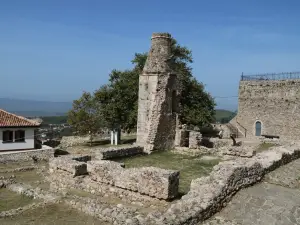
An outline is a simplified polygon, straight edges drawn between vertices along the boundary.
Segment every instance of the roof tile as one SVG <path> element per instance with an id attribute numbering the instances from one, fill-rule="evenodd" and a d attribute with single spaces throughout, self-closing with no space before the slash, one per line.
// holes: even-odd
<path id="1" fill-rule="evenodd" d="M 17 115 L 7 112 L 1 109 L 0 110 L 0 127 L 25 127 L 23 126 L 29 127 L 27 126 L 32 127 L 38 126 L 41 124 L 37 122 Z"/>

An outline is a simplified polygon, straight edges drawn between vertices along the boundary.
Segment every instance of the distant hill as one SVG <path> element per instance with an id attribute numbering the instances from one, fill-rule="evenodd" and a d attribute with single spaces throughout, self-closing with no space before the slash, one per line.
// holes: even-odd
<path id="1" fill-rule="evenodd" d="M 15 114 L 28 117 L 35 116 L 61 116 L 66 115 L 66 114 L 72 107 L 72 102 L 58 102 L 44 101 L 26 100 L 18 99 L 0 98 L 0 108 L 9 112 L 15 113 Z"/>
<path id="2" fill-rule="evenodd" d="M 234 117 L 236 113 L 228 110 L 218 109 L 216 109 L 216 113 L 215 118 L 217 122 L 225 122 L 225 121 L 227 122 L 232 118 Z"/>

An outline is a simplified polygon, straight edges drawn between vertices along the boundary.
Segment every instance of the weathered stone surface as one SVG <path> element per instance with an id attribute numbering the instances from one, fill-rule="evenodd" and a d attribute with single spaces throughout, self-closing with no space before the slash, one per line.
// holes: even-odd
<path id="1" fill-rule="evenodd" d="M 81 145 L 88 142 L 90 140 L 88 136 L 63 136 L 60 142 L 60 147 L 65 148 L 75 146 Z"/>
<path id="2" fill-rule="evenodd" d="M 190 131 L 189 134 L 189 148 L 194 149 L 198 148 L 201 145 L 202 137 L 201 133 L 196 131 Z"/>
<path id="3" fill-rule="evenodd" d="M 114 147 L 97 149 L 95 151 L 96 155 L 96 159 L 111 159 L 123 157 L 134 156 L 132 155 L 142 154 L 143 152 L 143 147 L 137 146 L 133 145 L 135 146 L 118 147 Z"/>
<path id="4" fill-rule="evenodd" d="M 265 225 L 269 224 L 284 225 L 291 225 L 300 224 L 300 191 L 296 189 L 292 189 L 266 183 L 262 183 L 240 191 L 224 209 L 213 218 L 204 224 L 219 224 L 217 223 L 212 223 L 218 218 L 225 218 L 234 224 L 247 225 Z"/>
<path id="5" fill-rule="evenodd" d="M 223 155 L 228 155 L 242 157 L 250 158 L 254 156 L 256 153 L 255 148 L 252 146 L 232 146 L 230 147 L 224 147 L 220 149 Z"/>
<path id="6" fill-rule="evenodd" d="M 69 157 L 57 157 L 59 158 L 54 158 L 49 161 L 49 171 L 53 173 L 56 170 L 62 170 L 67 172 L 75 176 L 73 177 L 87 174 L 87 164 L 83 162 L 80 162 L 73 160 Z"/>
<path id="7" fill-rule="evenodd" d="M 246 132 L 246 137 L 249 138 L 255 137 L 255 124 L 257 121 L 261 122 L 261 133 L 267 135 L 275 135 L 280 136 L 280 139 L 300 140 L 300 125 L 294 121 L 300 121 L 300 114 L 298 109 L 299 105 L 300 91 L 299 92 L 300 83 L 300 79 L 295 80 L 262 80 L 240 81 L 239 90 L 239 94 L 238 115 L 231 121 L 234 123 L 238 122 L 241 126 L 240 130 L 244 133 Z"/>
<path id="8" fill-rule="evenodd" d="M 157 221 L 163 224 L 181 224 L 185 222 L 187 224 L 194 224 L 203 221 L 226 206 L 236 192 L 241 189 L 249 186 L 258 182 L 263 178 L 264 174 L 280 166 L 300 157 L 299 153 L 298 146 L 288 146 L 286 147 L 280 147 L 259 154 L 250 159 L 239 158 L 232 161 L 225 161 L 214 167 L 212 173 L 207 177 L 203 177 L 192 181 L 190 191 L 187 195 L 183 196 L 181 201 L 174 203 Z"/>
<path id="9" fill-rule="evenodd" d="M 166 33 L 154 33 L 152 36 L 152 44 L 142 73 L 139 78 L 139 90 L 138 111 L 137 134 L 137 145 L 144 146 L 144 151 L 149 153 L 154 150 L 159 150 L 174 148 L 174 144 L 176 129 L 176 123 L 179 101 L 179 93 L 177 81 L 177 78 L 172 69 L 171 50 L 171 35 Z"/>
<path id="10" fill-rule="evenodd" d="M 48 147 L 42 148 L 44 149 L 26 151 L 22 152 L 18 152 L 10 153 L 0 154 L 0 163 L 10 162 L 23 161 L 32 161 L 33 159 L 33 158 L 39 161 L 48 161 L 49 159 L 54 157 L 54 149 L 47 146 Z"/>
<path id="11" fill-rule="evenodd" d="M 176 129 L 175 143 L 175 147 L 188 147 L 189 141 L 189 131 L 182 129 Z"/>
<path id="12" fill-rule="evenodd" d="M 88 162 L 88 171 L 92 179 L 96 181 L 101 182 L 125 189 L 138 192 L 144 194 L 161 199 L 172 199 L 178 195 L 179 177 L 179 172 L 152 167 L 134 168 L 127 169 L 123 169 L 119 163 L 115 162 L 100 160 L 102 161 L 94 161 Z"/>

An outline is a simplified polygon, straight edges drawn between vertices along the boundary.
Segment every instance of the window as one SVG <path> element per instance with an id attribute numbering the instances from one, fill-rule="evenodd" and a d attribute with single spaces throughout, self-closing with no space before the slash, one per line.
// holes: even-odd
<path id="1" fill-rule="evenodd" d="M 19 130 L 15 131 L 15 142 L 25 142 L 25 131 L 23 130 Z"/>
<path id="2" fill-rule="evenodd" d="M 3 138 L 2 136 L 3 143 L 8 143 L 13 142 L 13 131 L 7 130 L 5 131 L 3 131 Z"/>
<path id="3" fill-rule="evenodd" d="M 259 121 L 258 120 L 255 124 L 255 136 L 261 136 L 262 126 L 261 122 Z"/>

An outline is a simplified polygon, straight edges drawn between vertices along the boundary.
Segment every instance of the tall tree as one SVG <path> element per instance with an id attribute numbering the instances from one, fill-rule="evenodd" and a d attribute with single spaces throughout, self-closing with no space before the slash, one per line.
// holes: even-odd
<path id="1" fill-rule="evenodd" d="M 90 138 L 90 144 L 92 144 L 92 141 L 94 136 L 99 130 L 102 124 L 98 113 L 98 104 L 95 100 L 94 96 L 90 93 L 86 92 L 84 92 L 81 97 L 77 100 L 73 100 L 73 107 L 68 113 L 68 122 L 71 126 L 72 124 L 73 129 L 81 135 L 84 135 L 89 134 Z"/>
<path id="2" fill-rule="evenodd" d="M 123 130 L 130 130 L 136 128 L 137 118 L 138 98 L 139 76 L 141 74 L 147 58 L 147 53 L 136 53 L 132 62 L 134 65 L 134 69 L 123 71 L 113 70 L 110 75 L 109 82 L 107 85 L 103 86 L 95 92 L 95 99 L 101 104 L 100 113 L 109 127 L 120 125 Z M 214 115 L 214 108 L 215 104 L 214 100 L 204 89 L 204 85 L 196 80 L 193 76 L 190 65 L 193 61 L 192 57 L 192 53 L 188 48 L 178 45 L 175 39 L 172 40 L 173 68 L 176 73 L 177 73 L 180 85 L 181 97 L 181 121 L 187 124 L 199 126 L 202 126 L 213 121 Z"/>

